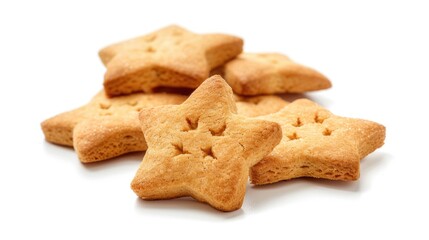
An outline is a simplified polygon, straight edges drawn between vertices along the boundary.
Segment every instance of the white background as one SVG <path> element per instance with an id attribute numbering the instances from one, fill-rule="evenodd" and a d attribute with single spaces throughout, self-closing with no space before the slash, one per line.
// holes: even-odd
<path id="1" fill-rule="evenodd" d="M 429 205 L 427 175 L 429 167 L 428 147 L 429 137 L 428 125 L 429 37 L 429 7 L 422 1 L 357 1 L 353 3 L 342 1 L 262 1 L 258 3 L 247 1 L 156 1 L 93 1 L 0 1 L 0 101 L 1 105 L 0 132 L 0 239 L 84 239 L 119 238 L 149 239 L 162 237 L 181 238 L 219 239 L 223 237 L 274 239 L 364 239 L 396 237 L 411 239 L 428 239 Z M 132 154 L 109 161 L 85 165 L 80 163 L 72 149 L 56 146 L 45 142 L 40 126 L 41 121 L 56 114 L 85 104 L 102 86 L 104 69 L 97 55 L 98 50 L 108 44 L 147 33 L 172 23 L 179 24 L 196 33 L 225 32 L 245 38 L 245 50 L 253 52 L 264 51 L 285 53 L 295 60 L 320 70 L 333 81 L 333 89 L 305 95 L 342 116 L 365 118 L 384 124 L 387 128 L 387 139 L 384 147 L 362 160 L 360 181 L 348 183 L 301 179 L 255 188 L 249 185 L 242 209 L 231 213 L 223 213 L 189 199 L 150 202 L 139 200 L 128 186 L 144 154 Z"/>

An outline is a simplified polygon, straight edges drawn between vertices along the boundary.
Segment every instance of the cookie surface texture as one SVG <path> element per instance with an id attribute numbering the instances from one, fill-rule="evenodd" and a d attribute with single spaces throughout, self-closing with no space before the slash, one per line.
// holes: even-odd
<path id="1" fill-rule="evenodd" d="M 110 96 L 122 95 L 140 91 L 151 92 L 158 87 L 173 87 L 190 88 L 195 89 L 209 76 L 210 70 L 220 65 L 233 58 L 242 52 L 243 40 L 234 36 L 223 34 L 196 34 L 178 26 L 172 25 L 151 33 L 147 35 L 111 45 L 99 51 L 99 55 L 107 70 L 104 77 L 104 86 L 106 93 Z"/>
<path id="2" fill-rule="evenodd" d="M 265 115 L 277 112 L 289 103 L 280 97 L 271 95 L 251 97 L 247 97 L 235 95 L 235 99 L 237 107 L 238 114 L 250 117 L 253 117 Z"/>
<path id="3" fill-rule="evenodd" d="M 276 113 L 260 117 L 259 118 L 279 123 L 282 127 L 283 137 L 280 144 L 268 155 L 251 169 L 250 173 L 251 183 L 258 185 L 267 184 L 299 177 L 309 177 L 348 181 L 358 179 L 360 174 L 360 160 L 383 145 L 385 137 L 385 127 L 377 123 L 365 120 L 341 117 L 335 115 L 310 100 L 302 99 L 293 102 Z"/>
<path id="4" fill-rule="evenodd" d="M 232 211 L 240 208 L 243 201 L 250 168 L 270 152 L 279 142 L 281 138 L 281 129 L 278 123 L 255 119 L 235 114 L 237 110 L 231 89 L 221 77 L 216 75 L 204 81 L 183 104 L 175 106 L 165 106 L 143 109 L 140 114 L 140 118 L 148 149 L 130 186 L 138 196 L 147 200 L 176 198 L 186 196 L 190 196 L 199 201 L 208 203 L 215 208 L 222 211 Z"/>
<path id="5" fill-rule="evenodd" d="M 325 76 L 313 69 L 294 62 L 284 55 L 275 53 L 258 54 L 250 53 L 242 53 L 235 59 L 225 64 L 223 70 L 225 78 L 235 93 L 243 95 L 253 95 L 283 93 L 300 93 L 310 91 L 325 89 L 331 87 L 331 82 Z"/>
<path id="6" fill-rule="evenodd" d="M 82 162 L 93 162 L 107 159 L 121 155 L 125 153 L 137 151 L 144 151 L 147 147 L 143 136 L 138 118 L 138 112 L 144 107 L 148 107 L 169 104 L 181 104 L 187 97 L 182 95 L 166 94 L 159 93 L 155 94 L 146 94 L 138 93 L 130 95 L 113 98 L 109 98 L 105 95 L 104 91 L 100 91 L 88 104 L 77 109 L 68 112 L 62 113 L 46 120 L 41 124 L 43 132 L 47 141 L 60 145 L 73 146 Z"/>

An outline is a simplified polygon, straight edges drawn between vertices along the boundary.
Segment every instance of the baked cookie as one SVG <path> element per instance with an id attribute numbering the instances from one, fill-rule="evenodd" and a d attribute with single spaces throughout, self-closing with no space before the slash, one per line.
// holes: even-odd
<path id="1" fill-rule="evenodd" d="M 274 93 L 299 93 L 316 90 L 326 89 L 331 87 L 331 82 L 322 74 L 310 68 L 294 62 L 284 55 L 275 53 L 258 54 L 248 53 L 243 53 L 233 60 L 225 64 L 223 68 L 224 77 L 235 93 L 243 95 L 276 94 Z"/>
<path id="2" fill-rule="evenodd" d="M 46 139 L 48 141 L 56 144 L 68 146 L 74 146 L 79 158 L 83 162 L 93 162 L 108 159 L 128 152 L 139 151 L 144 151 L 147 147 L 142 134 L 138 117 L 138 112 L 144 107 L 149 107 L 170 104 L 181 104 L 188 96 L 169 94 L 146 94 L 138 93 L 130 95 L 113 98 L 107 98 L 104 91 L 100 91 L 89 103 L 84 106 L 74 110 L 57 115 L 42 122 L 41 126 Z"/>
<path id="3" fill-rule="evenodd" d="M 306 99 L 300 99 L 291 103 L 276 113 L 260 117 L 258 118 L 279 123 L 282 127 L 283 137 L 280 144 L 268 155 L 263 158 L 260 162 L 251 168 L 250 174 L 251 182 L 257 185 L 267 184 L 298 177 L 309 177 L 348 181 L 359 179 L 360 160 L 383 145 L 385 137 L 385 127 L 377 123 L 365 120 L 335 116 L 329 111 Z"/>
<path id="4" fill-rule="evenodd" d="M 269 121 L 253 119 L 236 114 L 237 110 L 231 89 L 221 77 L 216 75 L 204 81 L 183 104 L 174 106 L 163 106 L 143 109 L 140 113 L 140 118 L 148 149 L 130 186 L 138 196 L 144 199 L 168 199 L 186 196 L 190 196 L 199 201 L 208 203 L 215 208 L 222 211 L 232 211 L 240 208 L 243 201 L 250 168 L 271 151 L 279 142 L 281 138 L 281 129 L 279 124 Z"/>
<path id="5" fill-rule="evenodd" d="M 196 34 L 178 26 L 172 25 L 151 33 L 147 35 L 122 42 L 112 45 L 100 50 L 99 55 L 102 61 L 106 65 L 107 69 L 104 78 L 104 86 L 106 93 L 110 96 L 122 95 L 140 91 L 151 92 L 158 87 L 174 87 L 189 88 L 196 89 L 209 75 L 210 71 L 214 68 L 223 64 L 236 56 L 242 52 L 243 40 L 237 37 L 224 34 Z"/>
<path id="6" fill-rule="evenodd" d="M 248 97 L 241 96 L 237 95 L 234 95 L 237 107 L 238 114 L 250 117 L 253 117 L 265 115 L 277 112 L 289 103 L 281 98 L 281 97 L 269 95 L 264 96 Z"/>

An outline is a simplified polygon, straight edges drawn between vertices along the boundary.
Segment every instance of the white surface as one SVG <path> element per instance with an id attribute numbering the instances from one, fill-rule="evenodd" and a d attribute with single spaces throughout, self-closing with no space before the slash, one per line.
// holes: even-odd
<path id="1" fill-rule="evenodd" d="M 150 239 L 156 237 L 218 239 L 223 236 L 287 239 L 311 238 L 324 239 L 360 239 L 397 237 L 411 239 L 427 239 L 428 207 L 427 171 L 429 167 L 428 150 L 427 84 L 429 79 L 429 8 L 421 1 L 375 1 L 348 3 L 341 1 L 300 1 L 296 3 L 265 0 L 258 4 L 241 1 L 170 1 L 101 2 L 79 1 L 0 1 L 0 75 L 1 79 L 0 170 L 0 239 L 76 239 L 127 238 Z M 128 187 L 143 154 L 133 154 L 97 164 L 82 165 L 72 150 L 45 143 L 39 123 L 47 117 L 85 104 L 102 86 L 104 69 L 96 53 L 102 47 L 113 42 L 144 34 L 173 22 L 196 32 L 221 32 L 232 33 L 244 38 L 246 51 L 275 51 L 285 53 L 297 61 L 313 67 L 326 74 L 333 82 L 333 89 L 306 95 L 339 115 L 371 119 L 387 126 L 386 145 L 362 161 L 360 181 L 350 183 L 300 179 L 257 188 L 249 186 L 242 209 L 231 213 L 221 213 L 208 206 L 189 199 L 149 202 L 139 200 Z"/>

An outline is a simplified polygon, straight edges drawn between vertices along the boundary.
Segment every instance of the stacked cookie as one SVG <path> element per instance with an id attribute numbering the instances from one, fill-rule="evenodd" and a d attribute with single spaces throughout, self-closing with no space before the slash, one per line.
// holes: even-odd
<path id="1" fill-rule="evenodd" d="M 195 34 L 177 26 L 170 26 L 147 35 L 112 45 L 101 50 L 99 55 L 107 70 L 104 77 L 104 88 L 86 105 L 45 120 L 42 125 L 46 140 L 52 143 L 74 147 L 81 162 L 87 163 L 109 159 L 129 152 L 147 151 L 131 184 L 135 194 L 144 199 L 164 199 L 189 196 L 223 211 L 232 211 L 240 208 L 244 198 L 246 185 L 249 178 L 253 184 L 261 185 L 303 176 L 339 180 L 356 180 L 359 176 L 359 163 L 361 159 L 383 145 L 386 129 L 381 125 L 370 121 L 336 116 L 310 100 L 302 99 L 289 103 L 273 93 L 302 92 L 329 88 L 331 84 L 327 78 L 315 70 L 296 63 L 282 54 L 258 54 L 242 53 L 243 41 L 238 37 L 222 34 Z M 195 89 L 190 96 L 177 93 L 182 88 Z"/>

